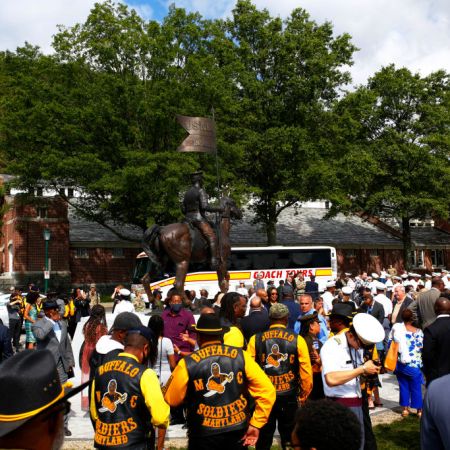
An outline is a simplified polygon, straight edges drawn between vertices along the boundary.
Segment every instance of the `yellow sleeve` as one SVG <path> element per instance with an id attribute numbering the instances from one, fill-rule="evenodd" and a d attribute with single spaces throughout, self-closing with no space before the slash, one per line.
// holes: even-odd
<path id="1" fill-rule="evenodd" d="M 95 400 L 95 379 L 92 380 L 91 389 L 90 408 L 90 412 L 91 420 L 94 422 L 98 419 L 97 410 L 96 411 Z"/>
<path id="2" fill-rule="evenodd" d="M 253 359 L 256 359 L 256 340 L 255 336 L 257 335 L 253 335 L 250 339 L 248 343 L 248 345 L 246 351 L 251 355 Z"/>
<path id="3" fill-rule="evenodd" d="M 186 364 L 184 359 L 181 359 L 172 373 L 169 379 L 163 389 L 164 397 L 165 400 L 170 406 L 175 407 L 180 405 L 183 401 L 186 395 L 188 382 L 189 380 Z"/>
<path id="4" fill-rule="evenodd" d="M 376 347 L 374 347 L 373 355 L 372 356 L 373 360 L 377 360 L 379 359 L 379 355 Z"/>
<path id="5" fill-rule="evenodd" d="M 167 428 L 169 424 L 170 409 L 168 404 L 164 400 L 159 381 L 154 371 L 150 369 L 146 369 L 142 375 L 140 383 L 141 390 L 147 407 L 151 414 L 152 419 L 151 420 L 153 425 L 158 427 Z"/>
<path id="6" fill-rule="evenodd" d="M 306 342 L 302 336 L 298 336 L 297 341 L 297 348 L 299 368 L 299 372 L 301 391 L 300 401 L 305 401 L 309 395 L 312 389 L 313 385 L 313 375 L 311 363 L 308 348 Z"/>
<path id="7" fill-rule="evenodd" d="M 231 326 L 229 332 L 225 333 L 224 336 L 224 343 L 225 345 L 237 347 L 242 348 L 244 347 L 244 337 L 242 333 L 239 328 L 235 326 Z"/>
<path id="8" fill-rule="evenodd" d="M 245 373 L 248 380 L 248 391 L 255 401 L 255 409 L 250 422 L 251 425 L 257 428 L 264 426 L 267 422 L 274 403 L 276 399 L 276 391 L 274 386 L 261 368 L 247 352 L 243 350 L 245 365 Z"/>

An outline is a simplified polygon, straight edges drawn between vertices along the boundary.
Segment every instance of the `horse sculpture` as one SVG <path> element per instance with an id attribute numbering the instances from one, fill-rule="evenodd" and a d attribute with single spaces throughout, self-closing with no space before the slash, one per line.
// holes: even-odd
<path id="1" fill-rule="evenodd" d="M 164 226 L 153 225 L 145 231 L 143 239 L 143 249 L 152 262 L 160 268 L 164 268 L 170 259 L 176 266 L 175 287 L 179 292 L 183 292 L 186 277 L 190 262 L 199 263 L 209 263 L 210 257 L 207 242 L 198 230 L 185 222 L 183 223 L 175 223 Z M 231 249 L 229 237 L 231 225 L 231 219 L 242 219 L 242 212 L 231 198 L 225 196 L 220 199 L 220 206 L 222 211 L 220 215 L 220 222 L 218 228 L 219 248 L 217 274 L 220 291 L 226 293 L 229 287 L 229 276 L 227 268 L 227 262 Z M 143 285 L 147 288 L 149 284 L 149 273 L 142 278 Z"/>

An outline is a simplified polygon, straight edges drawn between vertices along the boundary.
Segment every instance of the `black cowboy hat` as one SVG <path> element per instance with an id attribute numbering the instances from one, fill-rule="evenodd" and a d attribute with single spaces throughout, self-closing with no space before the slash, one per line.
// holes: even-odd
<path id="1" fill-rule="evenodd" d="M 347 302 L 338 302 L 334 304 L 332 309 L 329 314 L 330 318 L 333 316 L 337 316 L 345 318 L 351 320 L 353 319 L 355 312 L 355 308 L 353 303 Z"/>
<path id="2" fill-rule="evenodd" d="M 8 359 L 0 365 L 0 437 L 4 436 L 18 428 L 41 412 L 64 402 L 69 398 L 86 388 L 89 381 L 71 390 L 67 384 L 61 384 L 53 355 L 49 350 L 25 350 Z"/>
<path id="3" fill-rule="evenodd" d="M 197 324 L 191 325 L 191 330 L 196 332 L 200 334 L 211 335 L 222 335 L 229 331 L 229 327 L 222 326 L 220 322 L 220 318 L 215 315 L 217 314 L 202 314 L 199 318 Z"/>

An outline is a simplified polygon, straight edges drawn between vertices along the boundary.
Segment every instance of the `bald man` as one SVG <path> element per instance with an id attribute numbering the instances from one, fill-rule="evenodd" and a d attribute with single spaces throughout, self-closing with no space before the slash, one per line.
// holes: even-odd
<path id="1" fill-rule="evenodd" d="M 263 301 L 260 296 L 255 295 L 250 301 L 250 308 L 249 315 L 245 317 L 241 320 L 241 328 L 246 342 L 248 342 L 251 336 L 257 333 L 265 331 L 269 328 L 270 323 L 267 310 L 263 305 Z M 263 290 L 262 290 L 265 294 L 267 299 L 267 293 Z M 259 292 L 260 290 L 256 291 Z"/>
<path id="2" fill-rule="evenodd" d="M 423 357 L 423 370 L 428 385 L 435 379 L 450 374 L 450 299 L 442 296 L 436 300 L 435 306 L 436 320 L 424 330 L 424 341 L 422 359 Z"/>

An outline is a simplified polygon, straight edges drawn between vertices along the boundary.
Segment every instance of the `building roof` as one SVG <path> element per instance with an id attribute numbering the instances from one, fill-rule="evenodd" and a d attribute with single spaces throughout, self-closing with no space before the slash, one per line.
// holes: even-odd
<path id="1" fill-rule="evenodd" d="M 132 240 L 129 241 L 122 239 L 107 228 L 97 223 L 88 221 L 69 215 L 69 237 L 71 245 L 78 244 L 78 245 L 95 244 L 100 245 L 109 244 L 113 245 L 124 244 L 129 247 L 140 247 L 140 243 L 143 233 L 140 228 L 130 225 L 120 225 L 111 223 L 111 226 L 122 234 Z"/>
<path id="2" fill-rule="evenodd" d="M 441 246 L 450 247 L 450 234 L 446 232 L 433 227 L 411 227 L 411 234 L 413 243 L 417 246 L 434 246 L 438 247 Z"/>
<path id="3" fill-rule="evenodd" d="M 277 243 L 281 245 L 322 245 L 358 247 L 398 247 L 402 245 L 400 239 L 355 215 L 346 216 L 342 214 L 328 220 L 323 219 L 328 210 L 324 208 L 300 208 L 296 214 L 294 208 L 286 208 L 279 216 L 277 226 Z M 266 245 L 266 237 L 261 228 L 250 223 L 253 216 L 250 212 L 246 211 L 243 220 L 234 224 L 231 230 L 231 239 L 232 245 Z"/>
<path id="4" fill-rule="evenodd" d="M 347 216 L 340 214 L 331 219 L 325 220 L 324 217 L 329 210 L 322 208 L 300 208 L 297 214 L 293 208 L 288 208 L 280 214 L 277 226 L 277 245 L 326 245 L 343 248 L 402 248 L 401 239 L 356 215 Z M 98 224 L 81 219 L 69 214 L 70 232 L 70 241 L 72 245 L 110 245 L 115 246 L 138 247 L 143 234 L 140 228 L 129 225 L 110 224 L 116 229 L 132 240 L 127 241 L 120 238 L 108 229 Z M 231 245 L 236 246 L 263 246 L 267 244 L 266 236 L 261 226 L 250 224 L 254 215 L 247 209 L 244 213 L 244 219 L 233 223 L 231 230 Z M 450 235 L 435 228 L 411 228 L 414 245 L 419 246 L 443 246 L 450 247 Z"/>

